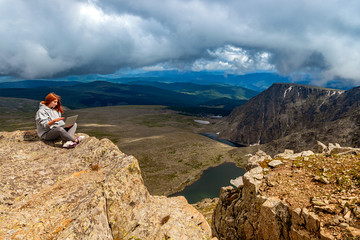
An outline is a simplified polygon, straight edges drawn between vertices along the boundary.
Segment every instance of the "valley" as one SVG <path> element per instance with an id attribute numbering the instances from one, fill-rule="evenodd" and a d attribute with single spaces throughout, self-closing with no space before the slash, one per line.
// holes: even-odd
<path id="1" fill-rule="evenodd" d="M 146 186 L 152 195 L 168 195 L 182 190 L 186 186 L 196 181 L 205 169 L 227 162 L 232 162 L 241 167 L 244 163 L 244 156 L 249 150 L 239 150 L 226 144 L 215 141 L 201 134 L 218 131 L 216 124 L 220 119 L 211 119 L 212 115 L 227 115 L 234 108 L 245 103 L 250 98 L 258 94 L 258 92 L 241 87 L 220 84 L 202 85 L 186 82 L 166 83 L 134 79 L 123 84 L 104 81 L 83 82 L 61 82 L 32 80 L 4 83 L 0 84 L 0 109 L 4 114 L 0 118 L 0 131 L 10 131 L 35 129 L 34 117 L 40 101 L 50 92 L 54 92 L 62 96 L 62 104 L 65 110 L 64 117 L 78 114 L 78 131 L 100 139 L 107 138 L 114 142 L 120 150 L 129 155 L 133 155 L 138 159 Z M 206 125 L 194 122 L 194 120 L 205 120 L 211 123 Z"/>
<path id="2" fill-rule="evenodd" d="M 69 111 L 68 114 L 77 114 L 82 117 L 78 118 L 79 127 L 78 131 L 99 138 L 108 138 L 116 144 L 120 150 L 129 155 L 133 155 L 138 159 L 139 163 L 145 183 L 151 194 L 158 195 L 168 195 L 180 191 L 186 186 L 197 180 L 205 169 L 219 165 L 224 162 L 231 162 L 235 163 L 239 166 L 243 166 L 245 162 L 244 154 L 240 153 L 234 154 L 235 148 L 201 135 L 200 133 L 213 132 L 216 130 L 216 120 L 212 119 L 205 119 L 212 123 L 208 125 L 199 124 L 193 121 L 198 117 L 182 115 L 175 111 L 167 109 L 165 106 L 115 106 L 111 107 L 89 108 Z M 243 152 L 250 151 L 243 148 Z"/>
<path id="3" fill-rule="evenodd" d="M 72 107 L 65 112 L 64 117 L 79 114 L 78 131 L 99 138 L 107 138 L 114 142 L 124 153 L 135 156 L 139 162 L 145 183 L 151 194 L 160 195 L 169 195 L 182 190 L 186 186 L 196 181 L 204 170 L 225 162 L 232 162 L 243 168 L 248 153 L 254 153 L 261 148 L 272 155 L 287 148 L 297 151 L 314 148 L 317 140 L 327 142 L 338 142 L 343 145 L 357 146 L 358 118 L 357 112 L 358 88 L 346 91 L 291 84 L 275 84 L 267 90 L 256 96 L 232 111 L 226 118 L 214 119 L 204 109 L 212 111 L 220 106 L 200 108 L 205 99 L 219 102 L 225 95 L 230 96 L 231 90 L 216 86 L 216 91 L 208 91 L 209 86 L 201 86 L 189 84 L 179 84 L 167 85 L 163 83 L 153 83 L 156 87 L 133 85 L 127 90 L 130 85 L 97 82 L 77 85 L 77 90 L 64 96 L 64 105 Z M 0 118 L 1 131 L 26 130 L 35 128 L 34 117 L 38 104 L 36 100 L 1 97 L 0 110 L 4 113 Z M 158 89 L 156 94 L 165 93 L 174 104 L 178 95 L 182 100 L 171 106 L 148 104 L 108 106 L 114 98 L 124 98 L 124 91 L 130 91 L 134 86 L 142 91 L 139 98 L 143 103 L 152 96 L 151 89 Z M 40 87 L 35 89 L 2 89 L 0 95 L 25 94 L 39 93 L 48 89 Z M 235 147 L 210 139 L 202 134 L 220 132 L 220 137 L 241 145 L 250 147 Z M 83 96 L 99 97 L 97 101 L 106 106 L 94 107 Z M 200 124 L 194 120 L 207 121 L 211 124 Z M 238 101 L 235 94 L 229 100 Z M 84 104 L 82 108 L 76 103 Z M 176 89 L 176 95 L 171 94 Z M 341 131 L 337 131 L 343 126 Z"/>
<path id="4" fill-rule="evenodd" d="M 220 119 L 200 118 L 211 122 L 211 124 L 205 125 L 194 122 L 198 117 L 181 114 L 164 106 L 144 105 L 115 106 L 67 110 L 62 116 L 79 115 L 77 132 L 84 133 L 101 139 L 108 138 L 118 146 L 120 150 L 129 155 L 133 155 L 138 159 L 145 185 L 153 195 L 167 195 L 177 192 L 198 179 L 202 172 L 208 168 L 213 167 L 225 162 L 232 162 L 242 167 L 246 160 L 245 154 L 253 150 L 248 148 L 239 149 L 211 139 L 199 133 L 216 132 L 216 123 Z M 34 117 L 39 101 L 24 99 L 0 98 L 0 110 L 7 113 L 0 117 L 0 131 L 7 131 L 35 129 Z"/>

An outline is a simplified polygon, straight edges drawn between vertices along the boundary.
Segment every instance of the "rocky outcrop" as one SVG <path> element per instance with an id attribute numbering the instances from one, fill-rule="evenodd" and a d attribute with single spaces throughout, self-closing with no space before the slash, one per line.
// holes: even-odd
<path id="1" fill-rule="evenodd" d="M 220 137 L 239 144 L 249 145 L 258 144 L 272 144 L 264 148 L 268 154 L 272 154 L 283 150 L 287 148 L 299 151 L 310 149 L 315 146 L 317 140 L 327 143 L 332 142 L 338 142 L 343 145 L 358 147 L 360 143 L 359 133 L 360 129 L 360 118 L 358 114 L 360 110 L 360 87 L 346 91 L 322 88 L 310 86 L 286 83 L 276 83 L 265 91 L 251 99 L 245 104 L 233 110 L 231 114 L 219 123 Z"/>
<path id="2" fill-rule="evenodd" d="M 132 156 L 128 156 L 123 153 L 109 140 L 105 139 L 99 140 L 93 137 L 88 137 L 75 148 L 71 149 L 61 149 L 61 143 L 55 143 L 39 141 L 33 133 L 17 131 L 15 132 L 0 132 L 0 153 L 1 157 L 0 180 L 0 239 L 171 239 L 207 239 L 211 237 L 210 228 L 204 217 L 182 197 L 169 198 L 162 196 L 151 196 L 144 185 L 137 159 Z"/>
<path id="3" fill-rule="evenodd" d="M 337 144 L 330 144 L 324 148 L 322 152 L 315 154 L 309 151 L 298 153 L 288 150 L 274 157 L 274 159 L 264 157 L 265 153 L 260 151 L 249 159 L 251 168 L 243 175 L 243 184 L 237 188 L 225 187 L 221 189 L 218 204 L 214 212 L 212 223 L 213 234 L 219 239 L 290 239 L 294 240 L 315 239 L 360 239 L 360 191 L 358 186 L 360 178 L 360 158 L 359 149 L 342 148 Z"/>

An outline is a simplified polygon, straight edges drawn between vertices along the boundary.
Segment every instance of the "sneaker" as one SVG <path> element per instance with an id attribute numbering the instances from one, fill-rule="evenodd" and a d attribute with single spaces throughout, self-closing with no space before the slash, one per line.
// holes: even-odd
<path id="1" fill-rule="evenodd" d="M 76 141 L 77 139 L 77 143 L 79 143 L 86 138 L 84 137 L 86 136 L 81 136 L 77 137 Z"/>
<path id="2" fill-rule="evenodd" d="M 72 148 L 76 146 L 77 144 L 77 143 L 72 141 L 68 141 L 64 143 L 63 148 Z"/>

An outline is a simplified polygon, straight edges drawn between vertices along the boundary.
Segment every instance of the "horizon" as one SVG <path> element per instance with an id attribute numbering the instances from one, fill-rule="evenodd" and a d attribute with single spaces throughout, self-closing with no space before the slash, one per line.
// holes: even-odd
<path id="1" fill-rule="evenodd" d="M 168 83 L 178 83 L 182 82 L 187 83 L 191 83 L 203 85 L 222 84 L 230 86 L 235 86 L 242 87 L 261 92 L 275 83 L 289 83 L 303 85 L 313 86 L 332 89 L 347 90 L 359 86 L 335 80 L 327 82 L 326 85 L 319 85 L 311 79 L 309 75 L 303 74 L 303 77 L 295 80 L 289 76 L 282 76 L 275 72 L 263 71 L 252 72 L 245 74 L 230 73 L 225 71 L 180 71 L 176 69 L 159 71 L 146 71 L 137 69 L 123 71 L 112 74 L 100 74 L 78 75 L 73 75 L 56 78 L 38 78 L 34 79 L 18 78 L 7 76 L 0 77 L 0 83 L 28 81 L 32 80 L 37 81 L 77 82 L 84 83 L 98 81 L 106 81 L 120 84 L 124 84 L 137 81 L 146 81 Z M 259 81 L 252 79 L 257 76 L 263 76 Z M 216 80 L 212 79 L 209 80 L 205 77 L 215 77 Z M 250 78 L 247 82 L 243 79 Z M 271 79 L 275 76 L 275 80 Z"/>

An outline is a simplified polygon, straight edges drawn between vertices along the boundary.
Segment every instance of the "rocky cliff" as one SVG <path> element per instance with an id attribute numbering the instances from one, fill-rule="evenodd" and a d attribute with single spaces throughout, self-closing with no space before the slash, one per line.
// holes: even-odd
<path id="1" fill-rule="evenodd" d="M 358 113 L 360 110 L 360 87 L 346 91 L 322 88 L 310 86 L 286 83 L 278 83 L 273 85 L 268 89 L 250 100 L 245 104 L 233 110 L 232 113 L 219 124 L 221 129 L 220 137 L 241 144 L 247 145 L 273 143 L 276 147 L 277 151 L 282 151 L 286 148 L 293 149 L 299 151 L 311 148 L 315 145 L 317 140 L 327 143 L 332 142 L 338 142 L 343 145 L 354 146 L 360 146 L 359 136 L 360 124 L 360 117 Z"/>
<path id="2" fill-rule="evenodd" d="M 360 149 L 346 148 L 331 144 L 327 147 L 319 142 L 320 153 L 315 154 L 309 150 L 295 154 L 292 150 L 288 150 L 281 154 L 276 155 L 274 159 L 261 151 L 249 158 L 248 170 L 239 182 L 238 188 L 226 187 L 221 189 L 219 201 L 214 213 L 212 223 L 213 234 L 220 239 L 272 239 L 276 240 L 283 239 L 299 240 L 316 239 L 360 239 Z"/>
<path id="3" fill-rule="evenodd" d="M 125 155 L 110 141 L 106 139 L 99 140 L 89 136 L 74 149 L 61 149 L 61 143 L 56 143 L 39 141 L 31 132 L 0 132 L 0 239 L 154 239 L 209 239 L 211 234 L 209 226 L 203 216 L 192 207 L 183 197 L 167 198 L 163 196 L 151 196 L 144 185 L 137 160 L 132 156 Z"/>

